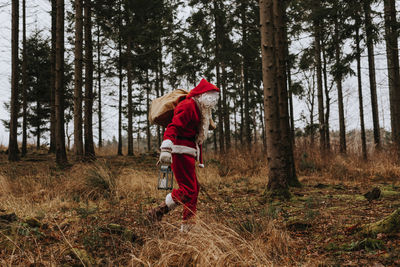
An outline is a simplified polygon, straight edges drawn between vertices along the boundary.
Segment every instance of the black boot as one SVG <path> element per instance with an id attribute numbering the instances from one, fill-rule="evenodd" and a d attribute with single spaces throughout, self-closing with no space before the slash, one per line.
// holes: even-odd
<path id="1" fill-rule="evenodd" d="M 147 214 L 148 219 L 152 222 L 156 222 L 161 221 L 162 217 L 170 211 L 168 207 L 165 202 L 162 202 L 159 206 L 148 211 Z"/>

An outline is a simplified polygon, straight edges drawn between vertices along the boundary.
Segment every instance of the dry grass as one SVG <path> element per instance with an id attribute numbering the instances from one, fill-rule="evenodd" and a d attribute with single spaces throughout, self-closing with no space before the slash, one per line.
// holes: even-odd
<path id="1" fill-rule="evenodd" d="M 6 227 L 0 223 L 0 264 L 24 266 L 40 262 L 45 265 L 76 264 L 113 266 L 117 265 L 150 266 L 289 266 L 298 264 L 315 265 L 322 260 L 295 256 L 300 248 L 280 221 L 275 220 L 274 214 L 269 214 L 273 208 L 257 202 L 257 196 L 262 193 L 267 181 L 268 172 L 263 154 L 238 151 L 232 151 L 229 156 L 207 155 L 206 168 L 196 170 L 203 189 L 200 196 L 197 224 L 189 233 L 179 233 L 181 209 L 176 210 L 161 224 L 150 226 L 144 216 L 145 211 L 163 199 L 166 193 L 156 190 L 158 171 L 155 166 L 156 158 L 150 155 L 137 155 L 131 158 L 106 156 L 94 163 L 77 163 L 65 170 L 57 168 L 50 156 L 39 162 L 24 162 L 0 165 L 0 209 L 9 213 L 13 212 L 19 217 L 18 221 Z M 365 162 L 355 155 L 346 156 L 333 154 L 322 158 L 317 150 L 301 148 L 296 152 L 296 163 L 300 179 L 304 184 L 322 182 L 333 184 L 341 183 L 354 185 L 384 181 L 399 181 L 400 167 L 390 152 L 370 154 L 370 160 Z M 113 233 L 108 233 L 103 230 L 109 223 L 118 223 L 137 234 L 137 239 L 133 242 Z M 38 218 L 43 225 L 37 229 L 30 228 L 24 221 L 31 217 Z"/>

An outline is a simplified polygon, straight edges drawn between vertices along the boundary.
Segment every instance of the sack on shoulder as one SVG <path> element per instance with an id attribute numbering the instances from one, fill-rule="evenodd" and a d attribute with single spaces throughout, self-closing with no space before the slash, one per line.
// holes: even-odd
<path id="1" fill-rule="evenodd" d="M 172 122 L 175 107 L 183 100 L 185 99 L 188 92 L 182 89 L 176 89 L 168 93 L 163 96 L 157 98 L 152 101 L 149 112 L 149 120 L 151 124 L 156 124 L 162 126 L 167 127 L 168 124 Z"/>

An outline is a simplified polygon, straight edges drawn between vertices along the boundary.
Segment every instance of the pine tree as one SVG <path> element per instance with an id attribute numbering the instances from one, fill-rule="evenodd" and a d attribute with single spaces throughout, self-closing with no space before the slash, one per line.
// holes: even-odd
<path id="1" fill-rule="evenodd" d="M 56 117 L 56 162 L 61 165 L 67 164 L 67 158 L 65 144 L 64 119 L 64 0 L 57 0 L 56 11 L 56 63 L 55 68 L 56 72 L 55 81 L 55 95 Z"/>
<path id="2" fill-rule="evenodd" d="M 18 78 L 18 54 L 19 32 L 19 0 L 12 0 L 12 56 L 11 54 L 12 62 L 11 84 L 11 88 L 10 121 L 9 145 L 8 152 L 8 161 L 19 161 L 19 155 L 17 138 L 18 116 L 18 97 L 19 93 Z"/>
<path id="3" fill-rule="evenodd" d="M 83 8 L 83 0 L 76 0 L 75 3 L 75 65 L 74 98 L 74 151 L 76 156 L 80 158 L 83 157 L 83 136 L 82 127 L 83 123 L 82 114 L 82 89 L 83 81 L 82 83 L 83 61 L 83 14 L 82 16 Z"/>

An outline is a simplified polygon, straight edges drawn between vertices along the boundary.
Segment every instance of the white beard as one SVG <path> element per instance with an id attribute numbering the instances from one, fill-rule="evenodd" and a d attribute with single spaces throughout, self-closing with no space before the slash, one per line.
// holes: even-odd
<path id="1" fill-rule="evenodd" d="M 211 117 L 211 112 L 218 102 L 218 98 L 219 96 L 218 92 L 211 92 L 209 93 L 204 93 L 198 96 L 193 97 L 200 110 L 201 114 L 201 119 L 199 128 L 199 132 L 196 138 L 196 143 L 200 145 L 207 139 Z"/>

